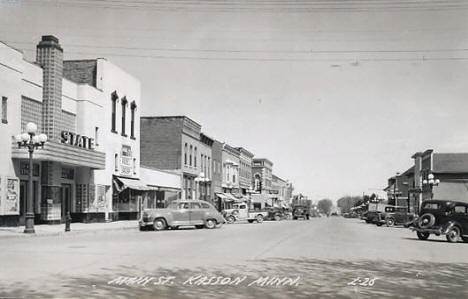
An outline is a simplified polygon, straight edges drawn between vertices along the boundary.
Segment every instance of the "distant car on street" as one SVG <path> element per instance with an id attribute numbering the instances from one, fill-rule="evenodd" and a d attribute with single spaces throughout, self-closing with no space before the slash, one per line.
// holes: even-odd
<path id="1" fill-rule="evenodd" d="M 431 234 L 440 235 L 446 235 L 447 242 L 458 242 L 461 238 L 464 242 L 468 242 L 468 204 L 454 201 L 434 200 L 428 200 L 423 203 L 418 219 L 414 223 L 415 225 L 409 229 L 417 232 L 417 235 L 420 240 L 427 240 Z"/>
<path id="2" fill-rule="evenodd" d="M 214 229 L 217 225 L 221 225 L 226 222 L 224 218 L 209 202 L 198 200 L 180 200 L 170 203 L 168 207 L 163 209 L 145 209 L 142 214 L 139 224 L 140 231 L 152 227 L 154 230 L 159 231 L 169 228 L 177 228 L 181 226 L 194 226 L 197 228 L 201 228 L 205 227 L 209 229 Z"/>
<path id="3" fill-rule="evenodd" d="M 241 221 L 246 220 L 250 223 L 256 222 L 258 223 L 262 223 L 264 219 L 268 216 L 268 212 L 264 210 L 257 210 L 249 209 L 248 204 L 243 202 L 234 204 L 232 209 L 227 209 L 223 211 L 224 216 L 227 222 L 231 224 L 237 221 Z"/>
<path id="4" fill-rule="evenodd" d="M 288 217 L 287 213 L 283 208 L 271 207 L 266 209 L 268 213 L 265 220 L 270 220 L 279 221 L 287 218 Z"/>
<path id="5" fill-rule="evenodd" d="M 406 226 L 413 222 L 416 217 L 416 213 L 408 212 L 408 208 L 405 206 L 386 206 L 384 212 L 377 214 L 376 226 L 381 226 L 385 224 L 389 227 L 396 225 L 402 225 Z"/>

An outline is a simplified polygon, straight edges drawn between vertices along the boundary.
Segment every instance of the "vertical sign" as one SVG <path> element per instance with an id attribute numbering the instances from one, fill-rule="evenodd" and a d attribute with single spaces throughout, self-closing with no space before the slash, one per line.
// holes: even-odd
<path id="1" fill-rule="evenodd" d="M 121 174 L 124 175 L 132 175 L 133 172 L 132 167 L 132 161 L 133 163 L 132 155 L 132 151 L 130 146 L 124 145 L 122 146 L 121 155 Z"/>
<path id="2" fill-rule="evenodd" d="M 19 215 L 19 179 L 15 178 L 7 178 L 6 195 L 4 202 L 4 215 Z"/>

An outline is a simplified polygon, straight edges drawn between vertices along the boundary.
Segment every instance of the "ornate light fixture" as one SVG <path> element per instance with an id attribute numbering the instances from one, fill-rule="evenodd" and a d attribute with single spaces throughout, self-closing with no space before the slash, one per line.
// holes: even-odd
<path id="1" fill-rule="evenodd" d="M 25 228 L 24 233 L 35 233 L 34 226 L 33 196 L 33 152 L 40 147 L 43 148 L 48 138 L 45 134 L 36 135 L 37 129 L 37 125 L 31 122 L 26 125 L 26 132 L 25 132 L 14 137 L 17 143 L 19 148 L 27 148 L 29 153 L 29 170 L 28 174 L 29 178 L 28 186 L 27 199 L 26 211 L 25 220 Z"/>

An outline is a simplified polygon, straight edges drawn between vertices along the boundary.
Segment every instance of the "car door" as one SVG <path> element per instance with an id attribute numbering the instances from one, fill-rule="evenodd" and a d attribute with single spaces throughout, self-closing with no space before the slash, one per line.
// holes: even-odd
<path id="1" fill-rule="evenodd" d="M 247 205 L 245 204 L 240 204 L 239 207 L 239 218 L 243 220 L 247 219 L 248 217 L 248 212 Z"/>
<path id="2" fill-rule="evenodd" d="M 207 210 L 202 208 L 201 203 L 195 202 L 191 202 L 190 205 L 190 213 L 189 211 L 190 217 L 190 224 L 193 225 L 200 225 L 204 224 L 204 216 L 206 211 Z"/>
<path id="3" fill-rule="evenodd" d="M 174 225 L 190 225 L 190 207 L 188 202 L 182 202 L 177 205 L 176 209 L 172 210 L 172 218 L 173 216 Z"/>
<path id="4" fill-rule="evenodd" d="M 462 226 L 462 234 L 467 235 L 468 235 L 468 228 L 467 217 L 468 219 L 467 212 L 467 207 L 463 205 L 457 205 L 459 204 L 455 205 L 453 212 L 452 219 L 457 222 Z"/>

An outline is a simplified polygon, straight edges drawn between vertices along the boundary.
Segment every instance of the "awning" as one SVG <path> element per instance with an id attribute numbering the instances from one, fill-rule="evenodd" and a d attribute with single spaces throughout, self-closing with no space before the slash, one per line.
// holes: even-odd
<path id="1" fill-rule="evenodd" d="M 216 197 L 217 196 L 223 200 L 227 200 L 230 201 L 228 197 L 223 193 L 216 193 Z"/>
<path id="2" fill-rule="evenodd" d="M 158 188 L 148 186 L 138 179 L 133 179 L 118 177 L 114 177 L 114 181 L 120 183 L 118 184 L 119 188 L 117 188 L 119 192 L 123 191 L 123 190 L 128 188 L 129 189 L 141 191 L 145 191 L 158 190 Z"/>

